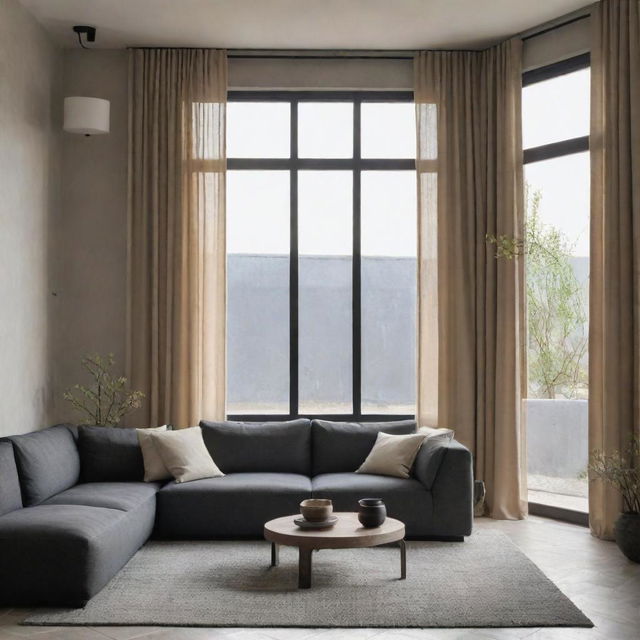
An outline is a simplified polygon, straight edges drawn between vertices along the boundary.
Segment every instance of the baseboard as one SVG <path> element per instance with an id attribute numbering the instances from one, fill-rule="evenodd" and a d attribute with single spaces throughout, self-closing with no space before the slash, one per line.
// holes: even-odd
<path id="1" fill-rule="evenodd" d="M 539 503 L 529 502 L 529 514 L 567 522 L 585 527 L 589 527 L 589 517 L 587 513 L 559 507 L 547 505 Z"/>
<path id="2" fill-rule="evenodd" d="M 418 537 L 408 537 L 407 540 L 428 541 L 455 542 L 464 542 L 464 536 L 420 536 Z"/>

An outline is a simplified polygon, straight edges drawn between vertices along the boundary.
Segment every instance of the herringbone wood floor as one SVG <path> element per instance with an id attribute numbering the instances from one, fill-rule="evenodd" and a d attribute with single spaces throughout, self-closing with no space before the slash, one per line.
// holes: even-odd
<path id="1" fill-rule="evenodd" d="M 279 629 L 215 629 L 134 627 L 65 628 L 43 627 L 21 627 L 18 623 L 27 614 L 26 610 L 0 609 L 0 639 L 30 638 L 34 640 L 242 640 L 389 640 L 519 639 L 544 640 L 551 639 L 638 640 L 640 636 L 640 566 L 627 561 L 614 544 L 594 539 L 585 528 L 534 517 L 524 521 L 510 522 L 482 519 L 475 521 L 478 528 L 495 528 L 507 534 L 595 623 L 595 629 L 520 628 L 504 629 Z"/>

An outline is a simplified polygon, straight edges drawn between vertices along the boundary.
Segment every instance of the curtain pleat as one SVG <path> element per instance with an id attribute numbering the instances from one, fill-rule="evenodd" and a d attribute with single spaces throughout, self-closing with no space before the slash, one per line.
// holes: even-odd
<path id="1" fill-rule="evenodd" d="M 196 424 L 203 418 L 223 419 L 225 414 L 225 163 L 225 124 L 227 77 L 226 55 L 223 51 L 190 49 L 150 49 L 130 51 L 130 111 L 128 269 L 128 373 L 132 386 L 146 393 L 143 411 L 134 417 L 138 422 L 153 426 L 168 423 L 180 428 Z"/>
<path id="2" fill-rule="evenodd" d="M 524 260 L 495 260 L 495 249 L 486 243 L 486 234 L 523 238 L 524 209 L 522 183 L 521 105 L 521 40 L 515 39 L 482 52 L 423 52 L 415 59 L 415 88 L 418 134 L 417 166 L 419 190 L 418 417 L 421 424 L 455 428 L 456 436 L 474 453 L 476 478 L 485 482 L 489 515 L 498 518 L 521 518 L 526 513 L 525 452 L 521 413 L 525 380 L 524 335 Z"/>
<path id="3" fill-rule="evenodd" d="M 589 448 L 611 453 L 625 448 L 632 434 L 640 435 L 640 3 L 636 0 L 605 0 L 596 5 L 592 14 L 591 91 L 591 235 L 589 365 Z M 614 523 L 622 507 L 621 497 L 616 490 L 599 480 L 591 480 L 589 491 L 590 526 L 595 536 L 612 538 Z"/>

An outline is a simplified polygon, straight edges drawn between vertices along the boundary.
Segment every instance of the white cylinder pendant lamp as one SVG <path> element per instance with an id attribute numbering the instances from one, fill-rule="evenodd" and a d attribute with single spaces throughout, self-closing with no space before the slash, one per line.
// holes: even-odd
<path id="1" fill-rule="evenodd" d="M 83 134 L 87 136 L 94 135 L 105 134 L 109 133 L 110 127 L 110 103 L 108 100 L 91 97 L 66 97 L 64 100 L 64 130 L 71 133 Z"/>

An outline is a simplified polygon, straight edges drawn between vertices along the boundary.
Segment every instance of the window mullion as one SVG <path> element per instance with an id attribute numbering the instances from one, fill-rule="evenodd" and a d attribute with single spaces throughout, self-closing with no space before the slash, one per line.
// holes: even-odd
<path id="1" fill-rule="evenodd" d="M 361 338 L 361 250 L 360 246 L 361 236 L 361 168 L 360 164 L 361 154 L 361 101 L 357 98 L 354 102 L 353 114 L 354 118 L 353 125 L 353 179 L 352 183 L 353 195 L 353 239 L 352 262 L 353 273 L 352 278 L 352 375 L 353 413 L 357 420 L 361 417 L 361 351 L 362 347 Z"/>
<path id="2" fill-rule="evenodd" d="M 298 100 L 291 100 L 290 135 L 290 156 L 292 163 L 292 167 L 290 171 L 290 284 L 289 288 L 290 306 L 290 395 L 289 402 L 291 416 L 297 416 L 299 409 L 299 324 L 298 317 L 299 282 L 298 275 L 299 271 L 298 248 L 298 169 L 297 165 L 298 153 Z"/>

